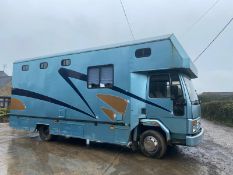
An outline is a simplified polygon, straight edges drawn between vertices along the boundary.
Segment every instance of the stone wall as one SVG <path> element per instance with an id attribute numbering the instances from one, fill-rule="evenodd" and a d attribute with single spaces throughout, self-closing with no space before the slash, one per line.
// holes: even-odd
<path id="1" fill-rule="evenodd" d="M 9 83 L 7 83 L 4 87 L 0 88 L 0 96 L 11 96 L 11 92 L 12 84 L 10 81 Z"/>

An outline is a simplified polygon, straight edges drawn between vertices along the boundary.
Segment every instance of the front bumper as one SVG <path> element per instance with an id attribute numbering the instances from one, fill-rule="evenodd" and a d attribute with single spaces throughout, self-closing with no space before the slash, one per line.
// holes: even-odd
<path id="1" fill-rule="evenodd" d="M 204 129 L 202 127 L 201 130 L 197 135 L 187 136 L 186 137 L 186 145 L 189 146 L 194 146 L 198 145 L 201 141 L 203 137 L 204 133 Z"/>

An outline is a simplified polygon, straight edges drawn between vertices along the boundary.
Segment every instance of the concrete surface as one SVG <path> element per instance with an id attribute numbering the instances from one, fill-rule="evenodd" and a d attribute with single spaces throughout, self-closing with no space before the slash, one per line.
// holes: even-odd
<path id="1" fill-rule="evenodd" d="M 64 174 L 68 175 L 73 174 L 132 174 L 136 174 L 177 175 L 196 175 L 207 174 L 214 175 L 219 174 L 228 175 L 233 174 L 233 128 L 217 125 L 208 121 L 203 120 L 202 124 L 206 130 L 204 140 L 200 146 L 192 148 L 182 146 L 178 146 L 169 150 L 165 158 L 161 160 L 152 159 L 145 157 L 139 153 L 134 153 L 126 148 L 107 144 L 93 143 L 88 147 L 85 146 L 85 142 L 83 140 L 75 139 L 63 139 L 53 142 L 41 142 L 37 133 L 30 133 L 23 131 L 17 131 L 9 127 L 8 124 L 0 124 L 0 174 L 3 175 L 7 174 L 12 175 L 34 175 L 44 174 L 48 175 L 53 174 Z"/>

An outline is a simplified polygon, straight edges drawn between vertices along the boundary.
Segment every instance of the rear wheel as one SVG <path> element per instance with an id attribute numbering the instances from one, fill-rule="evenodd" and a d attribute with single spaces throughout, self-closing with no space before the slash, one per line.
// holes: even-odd
<path id="1" fill-rule="evenodd" d="M 152 130 L 148 130 L 144 132 L 143 132 L 140 137 L 140 148 L 142 153 L 148 157 L 162 158 L 166 152 L 167 148 L 167 145 L 164 137 L 160 132 Z"/>
<path id="2" fill-rule="evenodd" d="M 49 126 L 43 125 L 38 128 L 39 132 L 39 135 L 42 141 L 48 141 L 52 140 L 53 136 L 51 135 L 49 130 Z"/>

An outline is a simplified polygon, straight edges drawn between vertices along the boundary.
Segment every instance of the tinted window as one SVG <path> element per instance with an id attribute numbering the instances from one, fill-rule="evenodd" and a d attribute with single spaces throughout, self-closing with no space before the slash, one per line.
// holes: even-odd
<path id="1" fill-rule="evenodd" d="M 105 66 L 107 67 L 102 67 L 100 70 L 100 86 L 110 87 L 112 85 L 113 81 L 113 70 L 112 66 Z"/>
<path id="2" fill-rule="evenodd" d="M 149 48 L 143 48 L 141 49 L 137 49 L 135 53 L 135 55 L 137 58 L 148 57 L 151 55 L 151 49 Z"/>
<path id="3" fill-rule="evenodd" d="M 152 75 L 150 78 L 149 95 L 149 97 L 154 98 L 170 98 L 170 79 L 168 74 L 162 74 L 160 75 Z"/>
<path id="4" fill-rule="evenodd" d="M 103 65 L 105 66 L 89 67 L 88 70 L 88 88 L 105 88 L 112 87 L 113 83 L 113 66 L 111 65 Z"/>
<path id="5" fill-rule="evenodd" d="M 90 68 L 88 72 L 88 87 L 91 88 L 98 88 L 100 83 L 100 69 L 98 68 Z"/>
<path id="6" fill-rule="evenodd" d="M 183 95 L 183 94 L 179 78 L 180 77 L 176 74 L 172 74 L 170 75 L 171 77 L 172 86 L 171 91 L 171 95 L 172 99 L 176 99 L 184 96 Z"/>
<path id="7" fill-rule="evenodd" d="M 183 116 L 184 114 L 183 96 L 183 93 L 181 85 L 179 78 L 180 77 L 176 74 L 172 74 L 170 75 L 171 77 L 171 84 L 172 82 L 171 91 L 171 97 L 173 100 L 173 111 L 175 116 Z"/>
<path id="8" fill-rule="evenodd" d="M 40 69 L 47 69 L 48 67 L 48 63 L 46 62 L 42 62 L 44 63 L 40 63 Z"/>
<path id="9" fill-rule="evenodd" d="M 22 67 L 22 71 L 28 71 L 29 69 L 29 65 L 23 65 Z"/>
<path id="10" fill-rule="evenodd" d="M 61 62 L 62 67 L 63 66 L 67 66 L 71 65 L 71 60 L 69 59 L 63 59 Z"/>

